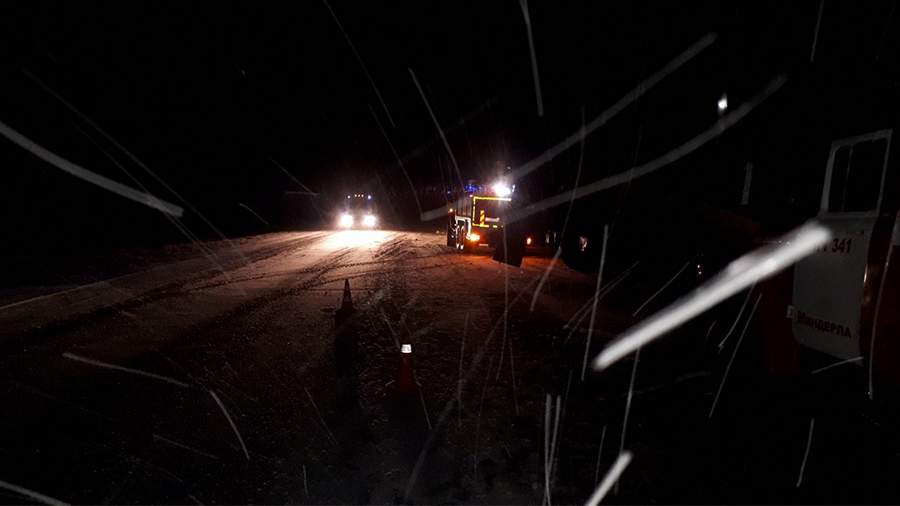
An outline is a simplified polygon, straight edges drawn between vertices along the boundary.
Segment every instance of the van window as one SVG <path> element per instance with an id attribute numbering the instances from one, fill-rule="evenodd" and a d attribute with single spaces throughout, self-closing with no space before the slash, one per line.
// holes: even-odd
<path id="1" fill-rule="evenodd" d="M 882 173 L 884 166 L 887 144 L 886 140 L 880 139 L 873 141 L 864 141 L 852 145 L 840 147 L 835 153 L 832 169 L 831 182 L 829 196 L 829 212 L 850 212 L 871 211 L 876 209 L 880 190 Z"/>

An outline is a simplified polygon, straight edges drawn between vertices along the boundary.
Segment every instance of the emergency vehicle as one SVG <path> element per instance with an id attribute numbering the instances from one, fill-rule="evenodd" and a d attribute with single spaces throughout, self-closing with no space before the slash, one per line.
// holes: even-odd
<path id="1" fill-rule="evenodd" d="M 448 208 L 447 245 L 462 251 L 471 251 L 481 245 L 495 247 L 501 243 L 504 227 L 503 216 L 510 207 L 515 186 L 508 186 L 504 181 L 499 181 L 487 188 L 471 181 L 464 187 L 464 194 Z"/>
<path id="2" fill-rule="evenodd" d="M 760 289 L 770 301 L 761 321 L 769 370 L 787 372 L 796 367 L 800 346 L 866 367 L 871 366 L 875 379 L 900 381 L 900 276 L 897 254 L 900 243 L 900 222 L 898 216 L 900 172 L 889 169 L 893 130 L 885 129 L 836 140 L 832 143 L 826 164 L 817 220 L 831 229 L 833 238 L 819 250 L 799 262 L 792 268 L 766 282 Z"/>

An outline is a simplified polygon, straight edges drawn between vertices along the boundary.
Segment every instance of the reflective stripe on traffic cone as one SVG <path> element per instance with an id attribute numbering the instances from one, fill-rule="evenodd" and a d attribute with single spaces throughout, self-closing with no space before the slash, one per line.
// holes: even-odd
<path id="1" fill-rule="evenodd" d="M 410 344 L 403 344 L 401 347 L 400 361 L 397 378 L 394 384 L 396 390 L 400 393 L 407 394 L 411 394 L 416 392 L 416 386 L 412 363 L 412 348 Z"/>

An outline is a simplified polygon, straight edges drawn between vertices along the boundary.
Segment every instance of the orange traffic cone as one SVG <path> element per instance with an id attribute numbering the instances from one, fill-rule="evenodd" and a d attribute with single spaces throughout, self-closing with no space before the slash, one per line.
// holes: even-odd
<path id="1" fill-rule="evenodd" d="M 352 299 L 349 282 L 349 279 L 345 279 L 345 283 L 343 292 L 342 303 L 341 309 L 348 309 L 352 311 L 354 309 Z"/>
<path id="2" fill-rule="evenodd" d="M 337 325 L 342 324 L 355 310 L 353 305 L 349 282 L 349 279 L 345 279 L 345 283 L 343 293 L 341 307 L 335 312 L 335 321 Z"/>
<path id="3" fill-rule="evenodd" d="M 416 386 L 412 363 L 412 349 L 411 344 L 403 344 L 401 347 L 400 361 L 397 378 L 394 384 L 396 391 L 403 394 L 411 394 L 416 392 Z"/>

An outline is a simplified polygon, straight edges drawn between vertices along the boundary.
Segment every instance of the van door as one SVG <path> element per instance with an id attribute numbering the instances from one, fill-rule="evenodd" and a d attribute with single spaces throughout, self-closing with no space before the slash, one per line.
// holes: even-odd
<path id="1" fill-rule="evenodd" d="M 882 206 L 884 184 L 892 131 L 883 130 L 833 142 L 827 163 L 818 220 L 831 229 L 834 238 L 818 251 L 799 262 L 795 267 L 791 309 L 792 329 L 795 339 L 801 344 L 841 359 L 855 358 L 861 355 L 860 343 L 864 290 L 867 279 L 872 234 Z"/>

